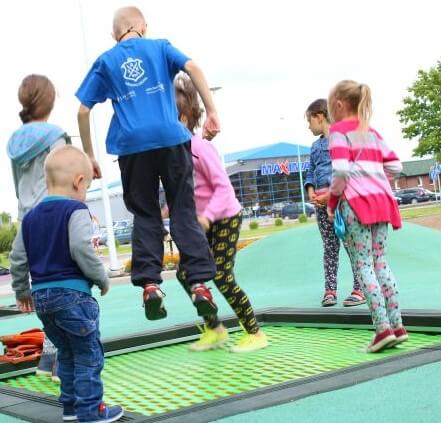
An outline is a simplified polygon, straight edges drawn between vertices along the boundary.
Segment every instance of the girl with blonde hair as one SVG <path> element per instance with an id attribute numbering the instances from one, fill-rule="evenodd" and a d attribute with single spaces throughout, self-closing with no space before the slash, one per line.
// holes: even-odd
<path id="1" fill-rule="evenodd" d="M 345 223 L 346 231 L 344 237 L 352 264 L 358 273 L 376 331 L 375 336 L 367 348 L 369 352 L 376 352 L 407 340 L 408 336 L 402 322 L 398 298 L 397 283 L 385 258 L 388 224 L 395 229 L 401 228 L 401 219 L 397 203 L 393 196 L 389 180 L 392 175 L 397 175 L 402 171 L 402 166 L 396 154 L 388 147 L 379 133 L 369 126 L 372 110 L 371 91 L 367 85 L 352 81 L 340 81 L 331 91 L 328 100 L 329 111 L 334 122 L 330 129 L 329 139 L 333 173 L 328 204 L 329 219 L 333 221 L 335 212 L 338 207 Z"/>

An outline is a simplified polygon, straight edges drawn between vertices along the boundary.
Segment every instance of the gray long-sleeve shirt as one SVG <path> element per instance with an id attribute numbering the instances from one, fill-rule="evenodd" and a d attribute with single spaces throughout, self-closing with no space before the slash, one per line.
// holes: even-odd
<path id="1" fill-rule="evenodd" d="M 102 263 L 96 255 L 91 243 L 91 239 L 93 231 L 91 219 L 88 209 L 81 209 L 73 212 L 70 217 L 68 225 L 68 235 L 69 249 L 71 257 L 74 260 L 89 283 L 97 285 L 101 289 L 108 287 L 109 283 L 108 276 Z M 31 293 L 31 287 L 29 279 L 29 267 L 28 258 L 23 238 L 22 228 L 21 227 L 14 242 L 10 258 L 11 266 L 10 268 L 13 280 L 12 287 L 18 300 L 29 297 Z M 56 286 L 56 282 L 52 282 Z"/>

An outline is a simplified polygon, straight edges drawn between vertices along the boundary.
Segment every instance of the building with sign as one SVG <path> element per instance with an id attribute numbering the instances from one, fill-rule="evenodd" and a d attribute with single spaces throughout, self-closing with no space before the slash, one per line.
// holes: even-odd
<path id="1" fill-rule="evenodd" d="M 281 142 L 225 155 L 225 166 L 236 193 L 237 198 L 245 209 L 270 208 L 274 203 L 291 202 L 302 202 L 302 187 L 309 164 L 310 148 L 302 145 Z"/>

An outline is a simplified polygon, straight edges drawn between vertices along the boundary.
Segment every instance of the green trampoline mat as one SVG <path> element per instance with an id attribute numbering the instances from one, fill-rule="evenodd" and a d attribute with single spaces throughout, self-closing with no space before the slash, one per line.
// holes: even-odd
<path id="1" fill-rule="evenodd" d="M 338 370 L 441 343 L 441 335 L 412 333 L 408 342 L 397 347 L 378 354 L 369 354 L 364 351 L 373 334 L 373 331 L 356 329 L 300 328 L 289 326 L 265 326 L 264 329 L 268 336 L 270 344 L 268 348 L 252 353 L 237 354 L 229 353 L 226 348 L 202 353 L 192 353 L 187 350 L 188 343 L 183 343 L 113 356 L 106 359 L 105 368 L 102 375 L 105 389 L 105 401 L 111 404 L 119 404 L 129 411 L 141 413 L 147 415 L 168 412 L 207 401 L 218 399 L 281 383 Z M 59 388 L 46 377 L 31 375 L 2 380 L 0 384 L 42 393 L 58 395 Z M 236 341 L 241 334 L 236 332 L 230 336 L 230 344 Z"/>

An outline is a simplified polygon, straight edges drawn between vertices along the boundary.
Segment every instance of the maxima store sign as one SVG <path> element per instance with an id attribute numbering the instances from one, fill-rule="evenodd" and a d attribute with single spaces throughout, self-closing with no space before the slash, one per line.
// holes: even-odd
<path id="1" fill-rule="evenodd" d="M 266 163 L 261 165 L 261 175 L 270 175 L 283 174 L 288 175 L 292 173 L 298 172 L 299 170 L 298 162 L 295 161 L 289 162 L 287 160 L 277 163 Z M 301 166 L 302 172 L 309 169 L 309 162 L 301 162 Z"/>

